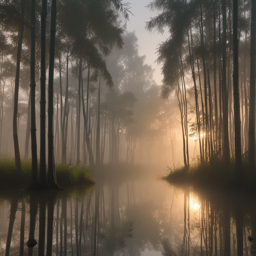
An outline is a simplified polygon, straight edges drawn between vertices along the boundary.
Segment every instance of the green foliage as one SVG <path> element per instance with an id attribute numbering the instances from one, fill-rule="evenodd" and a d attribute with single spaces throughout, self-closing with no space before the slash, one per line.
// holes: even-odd
<path id="1" fill-rule="evenodd" d="M 15 160 L 7 156 L 3 156 L 5 157 L 0 157 L 0 190 L 24 189 L 28 186 L 30 182 L 31 172 L 31 160 L 23 160 L 22 163 L 23 174 L 17 174 L 15 166 Z M 91 177 L 89 169 L 83 166 L 74 166 L 66 164 L 56 164 L 56 173 L 58 184 L 62 187 L 66 189 L 77 186 L 87 186 L 95 184 Z"/>

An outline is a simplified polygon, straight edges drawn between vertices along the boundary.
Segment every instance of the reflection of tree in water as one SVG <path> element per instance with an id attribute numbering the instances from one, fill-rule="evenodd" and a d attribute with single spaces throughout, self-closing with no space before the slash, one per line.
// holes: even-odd
<path id="1" fill-rule="evenodd" d="M 126 239 L 132 237 L 133 223 L 129 221 L 121 214 L 120 210 L 120 206 L 118 186 L 112 185 L 109 190 L 109 207 L 106 212 L 105 205 L 105 198 L 106 196 L 103 189 L 98 187 L 95 192 L 95 240 L 97 232 L 97 246 L 96 243 L 96 239 L 94 244 L 95 246 L 94 255 L 110 255 L 111 256 L 118 252 L 124 252 L 126 245 Z"/>
<path id="2" fill-rule="evenodd" d="M 174 200 L 174 196 L 166 197 L 166 200 L 159 200 L 161 195 L 154 196 L 157 192 L 147 184 L 130 182 L 125 184 L 97 185 L 88 196 L 80 191 L 70 196 L 68 192 L 63 192 L 57 196 L 52 194 L 47 196 L 27 195 L 12 198 L 1 205 L 0 212 L 1 219 L 0 242 L 3 248 L 0 255 L 53 255 L 62 256 L 66 255 L 79 256 L 110 256 L 127 255 L 139 256 L 146 251 L 162 251 L 164 256 L 192 256 L 196 255 L 209 256 L 217 255 L 222 256 L 250 256 L 251 245 L 247 238 L 250 234 L 256 238 L 256 209 L 253 203 L 256 198 L 247 196 L 209 195 L 204 193 L 204 197 L 197 198 L 194 193 L 188 192 Z M 34 239 L 39 243 L 32 249 L 28 249 L 24 244 L 30 239 Z"/>
<path id="3" fill-rule="evenodd" d="M 188 256 L 191 255 L 216 255 L 229 256 L 233 255 L 242 256 L 254 255 L 250 248 L 250 243 L 247 238 L 251 234 L 256 237 L 255 219 L 256 209 L 255 205 L 251 202 L 255 202 L 255 198 L 248 196 L 243 196 L 223 194 L 206 194 L 201 200 L 198 220 L 192 216 L 193 211 L 187 199 L 190 195 L 188 193 L 184 200 L 184 236 L 181 256 L 182 255 Z M 179 255 L 179 250 L 173 251 L 171 242 L 167 240 L 162 242 L 163 250 L 163 255 L 175 255 L 175 253 Z M 188 219 L 190 215 L 191 221 Z"/>

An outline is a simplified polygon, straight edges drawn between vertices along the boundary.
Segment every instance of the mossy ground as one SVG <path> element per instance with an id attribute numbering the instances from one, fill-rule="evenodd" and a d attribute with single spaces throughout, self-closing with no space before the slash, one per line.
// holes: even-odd
<path id="1" fill-rule="evenodd" d="M 24 189 L 30 184 L 31 178 L 31 160 L 22 160 L 22 168 L 23 172 L 18 174 L 15 167 L 15 163 L 14 159 L 7 157 L 0 157 L 0 190 Z M 87 167 L 81 166 L 76 166 L 65 164 L 55 164 L 56 171 L 57 181 L 60 187 L 67 189 L 76 186 L 85 186 L 85 185 L 89 186 L 95 184 L 91 176 L 90 171 Z"/>
<path id="2" fill-rule="evenodd" d="M 252 193 L 256 193 L 256 170 L 252 170 L 249 168 L 247 159 L 243 159 L 243 166 L 242 170 L 237 170 L 234 159 L 230 161 L 232 162 L 228 166 L 221 160 L 217 160 L 211 163 L 202 163 L 188 167 L 182 167 L 178 169 L 169 169 L 170 173 L 162 178 L 173 184 L 179 186 L 191 186 L 197 189 L 214 189 L 230 191 L 231 193 L 236 192 Z"/>

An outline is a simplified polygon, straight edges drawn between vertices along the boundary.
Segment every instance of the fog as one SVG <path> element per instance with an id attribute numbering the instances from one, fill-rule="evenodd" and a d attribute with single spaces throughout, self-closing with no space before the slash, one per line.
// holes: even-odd
<path id="1" fill-rule="evenodd" d="M 255 0 L 147 0 L 126 2 L 122 0 L 7 0 L 0 0 L 0 225 L 4 231 L 0 233 L 0 254 L 11 255 L 42 255 L 162 255 L 166 256 L 185 255 L 220 255 L 229 256 L 255 255 L 256 240 L 255 213 L 256 176 L 255 149 L 256 7 Z M 38 250 L 31 249 L 38 244 Z"/>

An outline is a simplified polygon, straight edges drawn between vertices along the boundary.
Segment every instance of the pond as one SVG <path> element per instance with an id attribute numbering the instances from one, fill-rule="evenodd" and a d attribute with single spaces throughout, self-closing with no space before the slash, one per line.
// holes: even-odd
<path id="1" fill-rule="evenodd" d="M 181 189 L 170 185 L 165 181 L 153 178 L 121 182 L 100 182 L 89 190 L 77 190 L 72 192 L 64 191 L 57 194 L 53 192 L 44 195 L 15 193 L 16 194 L 2 196 L 0 212 L 0 255 L 71 255 L 75 256 L 92 255 L 121 256 L 125 255 L 138 256 L 148 256 L 201 255 L 251 255 L 251 243 L 248 238 L 252 233 L 252 227 L 256 222 L 256 202 L 253 197 L 218 193 L 195 192 L 190 188 Z"/>

